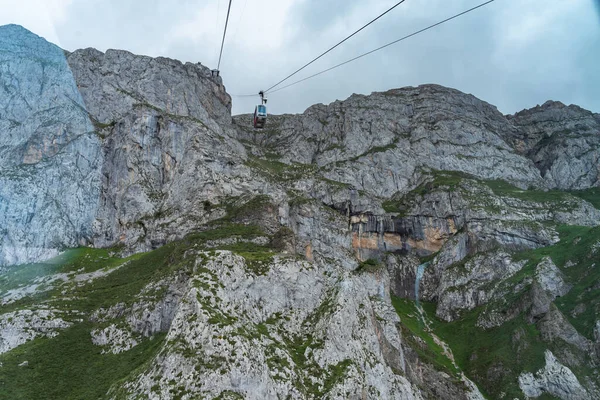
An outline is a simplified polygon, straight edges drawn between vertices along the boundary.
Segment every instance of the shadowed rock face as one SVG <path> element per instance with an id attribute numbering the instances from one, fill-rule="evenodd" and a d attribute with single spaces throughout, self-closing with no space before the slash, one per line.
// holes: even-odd
<path id="1" fill-rule="evenodd" d="M 365 260 L 382 252 L 398 252 L 406 254 L 410 251 L 416 254 L 425 255 L 438 252 L 449 237 L 457 232 L 456 221 L 450 216 L 446 218 L 435 218 L 423 215 L 410 218 L 396 218 L 385 216 L 364 215 L 352 217 L 352 245 L 359 259 Z"/>
<path id="2" fill-rule="evenodd" d="M 495 193 L 487 184 L 479 182 L 471 178 L 457 178 L 461 181 L 451 188 L 443 183 L 438 188 L 426 183 L 403 198 L 404 215 L 376 215 L 364 213 L 352 216 L 350 222 L 352 229 L 352 244 L 358 258 L 362 260 L 377 256 L 383 252 L 411 253 L 424 256 L 439 252 L 447 242 L 460 231 L 469 235 L 470 241 L 469 251 L 473 252 L 499 246 L 513 250 L 544 247 L 554 243 L 559 239 L 551 225 L 557 223 L 594 226 L 600 223 L 600 212 L 582 200 L 565 193 L 560 202 L 541 202 L 529 201 Z"/>
<path id="3" fill-rule="evenodd" d="M 0 266 L 38 261 L 54 256 L 66 248 L 89 244 L 92 236 L 92 225 L 100 191 L 100 169 L 103 163 L 100 140 L 95 133 L 62 50 L 18 26 L 9 25 L 0 28 Z"/>

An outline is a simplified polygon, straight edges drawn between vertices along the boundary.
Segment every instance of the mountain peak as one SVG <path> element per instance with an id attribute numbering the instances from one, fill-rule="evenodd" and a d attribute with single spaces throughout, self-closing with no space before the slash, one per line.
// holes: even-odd
<path id="1" fill-rule="evenodd" d="M 20 25 L 14 24 L 0 26 L 0 49 L 6 52 L 14 55 L 18 57 L 32 57 L 44 59 L 55 62 L 61 59 L 64 61 L 64 53 L 61 48 L 43 38 Z"/>
<path id="2" fill-rule="evenodd" d="M 21 37 L 27 40 L 44 39 L 21 25 L 15 24 L 9 24 L 5 25 L 0 25 L 0 40 L 3 38 L 8 38 L 12 40 L 16 39 Z"/>

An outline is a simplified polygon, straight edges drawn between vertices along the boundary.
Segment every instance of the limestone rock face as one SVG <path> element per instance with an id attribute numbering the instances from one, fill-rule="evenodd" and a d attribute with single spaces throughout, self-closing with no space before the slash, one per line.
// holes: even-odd
<path id="1" fill-rule="evenodd" d="M 353 224 L 353 247 L 364 260 L 385 251 L 411 251 L 418 255 L 437 254 L 424 272 L 420 293 L 423 299 L 438 302 L 437 316 L 448 321 L 457 318 L 461 310 L 471 309 L 486 303 L 494 297 L 498 282 L 506 279 L 520 270 L 525 262 L 513 261 L 508 250 L 519 250 L 545 247 L 555 243 L 560 239 L 552 226 L 557 223 L 586 224 L 595 225 L 600 222 L 600 212 L 580 199 L 568 195 L 558 200 L 537 200 L 520 198 L 520 190 L 501 191 L 470 178 L 460 178 L 451 187 L 446 184 L 434 185 L 424 184 L 401 200 L 405 208 L 400 216 L 366 216 Z M 538 268 L 537 278 L 543 288 L 554 295 L 548 295 L 550 302 L 558 296 L 565 295 L 570 287 L 564 280 L 563 275 L 557 267 L 552 268 L 547 258 Z M 409 288 L 414 288 L 414 269 L 420 262 L 400 261 L 402 268 L 393 267 L 393 280 Z M 399 292 L 410 293 L 404 297 L 413 298 L 412 289 L 395 289 Z M 491 251 L 483 255 L 476 255 L 482 251 Z M 473 259 L 463 262 L 469 255 Z M 548 302 L 543 302 L 547 312 Z M 442 175 L 438 179 L 449 178 Z M 408 262 L 412 267 L 404 267 Z M 495 250 L 499 247 L 505 250 Z"/>
<path id="2" fill-rule="evenodd" d="M 330 277 L 325 276 L 318 266 L 305 261 L 274 259 L 263 274 L 252 273 L 244 259 L 229 252 L 219 252 L 206 263 L 205 255 L 200 254 L 167 335 L 167 342 L 151 365 L 120 387 L 113 389 L 115 397 L 139 395 L 149 398 L 169 397 L 174 392 L 213 397 L 236 392 L 248 399 L 274 399 L 287 396 L 296 399 L 328 397 L 334 399 L 372 398 L 421 399 L 419 392 L 403 375 L 405 366 L 399 333 L 395 326 L 399 319 L 389 304 L 388 290 L 389 278 L 383 276 L 379 279 L 369 275 L 357 276 L 342 270 L 330 270 Z M 178 376 L 176 388 L 169 381 Z"/>
<path id="3" fill-rule="evenodd" d="M 9 25 L 0 27 L 0 266 L 39 261 L 55 256 L 65 248 L 89 244 L 93 235 L 92 226 L 100 192 L 100 171 L 103 161 L 100 142 L 89 119 L 75 81 L 62 50 L 18 26 Z"/>
<path id="4" fill-rule="evenodd" d="M 263 147 L 268 147 L 282 155 L 283 162 L 317 163 L 327 178 L 349 184 L 358 189 L 387 197 L 397 192 L 406 192 L 419 184 L 424 169 L 463 171 L 485 179 L 503 179 L 525 188 L 531 186 L 545 186 L 539 172 L 531 161 L 517 154 L 503 138 L 504 132 L 517 130 L 495 107 L 474 97 L 455 90 L 435 85 L 426 85 L 413 88 L 396 89 L 368 96 L 354 95 L 343 101 L 337 101 L 329 105 L 314 105 L 300 115 L 271 116 L 266 135 L 257 136 L 249 127 L 250 116 L 235 117 L 241 139 L 256 140 Z"/>
<path id="5" fill-rule="evenodd" d="M 565 281 L 562 273 L 549 257 L 545 257 L 536 268 L 536 278 L 542 289 L 547 292 L 555 298 L 567 294 L 570 289 L 570 287 Z"/>
<path id="6" fill-rule="evenodd" d="M 476 256 L 462 265 L 458 264 L 456 267 L 445 269 L 439 279 L 440 283 L 437 289 L 438 306 L 436 310 L 436 315 L 443 320 L 450 321 L 456 319 L 462 310 L 469 310 L 486 303 L 493 299 L 499 286 L 493 285 L 493 283 L 503 280 L 519 271 L 526 263 L 513 261 L 509 254 L 501 251 L 497 251 L 488 254 Z"/>
<path id="7" fill-rule="evenodd" d="M 221 198 L 237 196 L 260 188 L 260 183 L 255 182 L 249 169 L 244 166 L 245 150 L 238 142 L 230 138 L 230 113 L 231 101 L 219 78 L 213 78 L 208 68 L 198 64 L 183 64 L 175 60 L 137 56 L 124 51 L 110 50 L 104 54 L 93 49 L 87 49 L 68 54 L 68 61 L 87 107 L 103 140 L 102 154 L 105 160 L 101 168 L 102 185 L 94 227 L 94 242 L 96 246 L 126 245 L 130 251 L 144 251 L 182 237 L 191 230 L 210 220 L 223 216 L 218 213 L 211 213 L 211 203 L 219 203 Z"/>
<path id="8" fill-rule="evenodd" d="M 557 338 L 576 347 L 582 351 L 593 356 L 593 346 L 592 342 L 579 333 L 570 323 L 561 312 L 554 307 L 552 307 L 549 312 L 545 314 L 538 325 L 541 331 L 543 339 L 549 342 L 557 339 Z"/>
<path id="9" fill-rule="evenodd" d="M 575 105 L 567 106 L 559 102 L 548 101 L 544 105 L 522 111 L 508 118 L 515 126 L 517 130 L 507 131 L 503 134 L 520 154 L 524 154 L 536 164 L 549 187 L 564 189 L 584 189 L 600 185 L 600 114 L 594 114 Z"/>
<path id="10" fill-rule="evenodd" d="M 99 346 L 108 346 L 108 348 L 103 350 L 103 354 L 109 352 L 114 354 L 118 354 L 130 350 L 138 344 L 137 342 L 127 330 L 121 329 L 114 324 L 112 324 L 103 329 L 91 331 L 92 343 Z"/>
<path id="11" fill-rule="evenodd" d="M 57 312 L 53 310 L 39 310 L 35 311 L 27 310 L 22 310 L 0 315 L 0 354 L 7 352 L 37 337 L 53 337 L 59 334 L 59 330 L 67 328 L 72 324 L 59 317 Z"/>
<path id="12" fill-rule="evenodd" d="M 535 375 L 531 373 L 523 374 L 519 377 L 519 383 L 525 395 L 530 398 L 535 398 L 540 396 L 545 393 L 567 400 L 585 400 L 594 398 L 581 385 L 571 370 L 558 362 L 554 355 L 550 351 L 546 351 L 545 356 L 546 364 L 544 368 L 536 373 Z"/>

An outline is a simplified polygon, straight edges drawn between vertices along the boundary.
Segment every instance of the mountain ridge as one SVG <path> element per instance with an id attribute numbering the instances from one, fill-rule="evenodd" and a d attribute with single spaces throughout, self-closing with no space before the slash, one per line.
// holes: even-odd
<path id="1" fill-rule="evenodd" d="M 248 115 L 231 116 L 231 100 L 221 80 L 202 65 L 136 55 L 126 51 L 85 49 L 67 53 L 47 44 L 33 59 L 0 51 L 6 61 L 0 68 L 26 65 L 28 87 L 0 86 L 9 96 L 0 97 L 0 152 L 7 155 L 0 167 L 0 250 L 0 302 L 0 396 L 11 398 L 204 398 L 459 399 L 556 397 L 567 399 L 591 399 L 600 395 L 600 380 L 595 367 L 600 359 L 599 231 L 600 219 L 600 122 L 598 114 L 552 101 L 508 117 L 477 97 L 437 85 L 401 88 L 309 107 L 303 114 L 271 115 L 264 131 L 253 130 Z M 45 54 L 61 59 L 54 70 L 43 69 Z M 63 107 L 49 108 L 39 98 L 64 100 Z M 78 211 L 85 215 L 81 224 L 69 224 Z M 40 104 L 41 115 L 24 104 Z"/>

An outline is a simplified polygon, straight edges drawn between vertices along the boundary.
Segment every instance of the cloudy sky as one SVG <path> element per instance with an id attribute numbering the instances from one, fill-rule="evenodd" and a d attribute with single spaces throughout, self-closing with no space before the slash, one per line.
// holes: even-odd
<path id="1" fill-rule="evenodd" d="M 353 93 L 368 93 L 399 87 L 435 83 L 456 88 L 494 104 L 504 113 L 513 113 L 551 99 L 580 105 L 595 112 L 600 112 L 600 0 L 498 0 L 465 16 L 345 66 L 271 95 L 269 103 L 271 113 L 302 112 L 310 105 L 344 99 Z M 0 0 L 0 24 L 17 23 L 68 50 L 91 47 L 104 51 L 109 48 L 125 49 L 140 54 L 169 57 L 216 67 L 228 0 Z M 394 4 L 399 0 L 233 0 L 228 32 L 220 72 L 231 95 L 255 93 L 274 84 Z M 289 83 L 315 73 L 479 4 L 485 0 L 406 0 L 403 4 L 355 37 L 291 79 Z M 253 111 L 256 98 L 234 98 L 234 114 Z"/>

